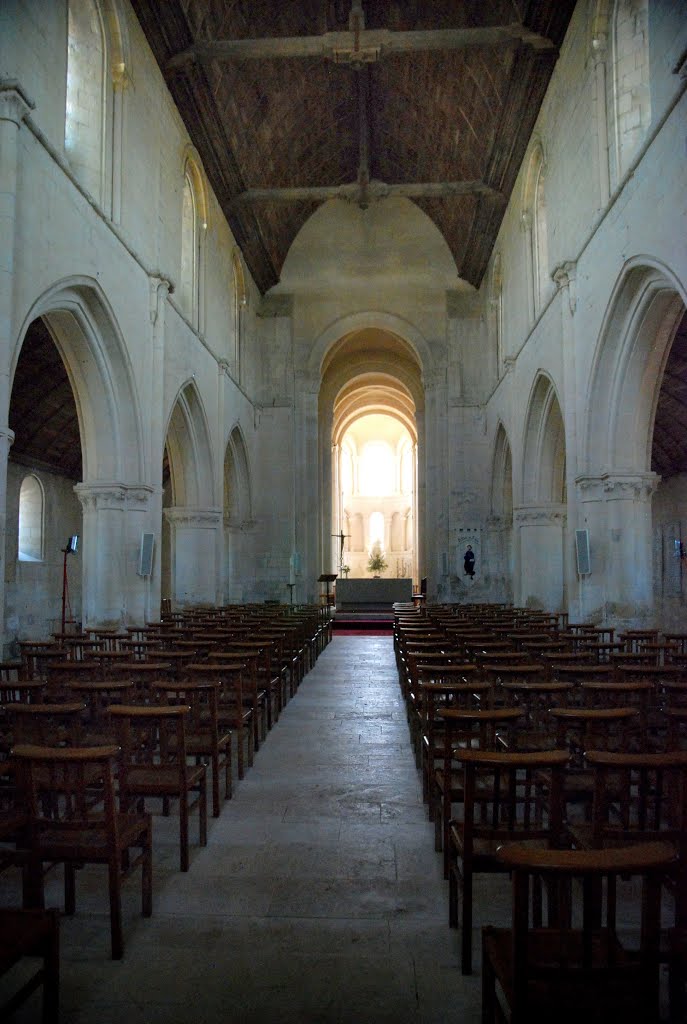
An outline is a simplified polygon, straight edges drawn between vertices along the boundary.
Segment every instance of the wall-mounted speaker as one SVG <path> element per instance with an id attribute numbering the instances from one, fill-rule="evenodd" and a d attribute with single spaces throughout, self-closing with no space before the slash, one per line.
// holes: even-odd
<path id="1" fill-rule="evenodd" d="M 141 539 L 141 543 L 139 561 L 138 575 L 146 577 L 152 575 L 153 558 L 154 548 L 154 534 L 150 533 L 143 533 Z"/>
<path id="2" fill-rule="evenodd" d="M 577 571 L 578 575 L 583 576 L 591 573 L 590 549 L 589 544 L 589 532 L 587 529 L 575 530 Z"/>

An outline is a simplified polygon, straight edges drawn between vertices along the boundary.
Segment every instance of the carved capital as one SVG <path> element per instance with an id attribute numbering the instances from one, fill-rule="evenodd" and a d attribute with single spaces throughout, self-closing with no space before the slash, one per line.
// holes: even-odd
<path id="1" fill-rule="evenodd" d="M 567 519 L 567 510 L 565 505 L 557 504 L 549 505 L 514 507 L 513 514 L 514 523 L 519 526 L 528 525 L 556 525 L 565 526 Z"/>
<path id="2" fill-rule="evenodd" d="M 122 510 L 136 508 L 145 510 L 148 506 L 151 498 L 154 493 L 154 488 L 147 485 L 127 485 L 120 482 L 108 482 L 104 481 L 93 484 L 80 483 L 75 486 L 74 490 L 85 511 L 102 510 Z"/>
<path id="3" fill-rule="evenodd" d="M 223 513 L 221 509 L 215 508 L 207 508 L 174 506 L 163 510 L 163 514 L 169 523 L 177 528 L 183 527 L 197 529 L 218 528 L 223 522 Z"/>
<path id="4" fill-rule="evenodd" d="M 35 108 L 35 104 L 23 89 L 19 82 L 13 79 L 2 79 L 0 83 L 0 121 L 8 121 L 20 126 L 27 115 Z"/>
<path id="5" fill-rule="evenodd" d="M 488 530 L 495 533 L 502 532 L 506 532 L 513 528 L 513 519 L 512 515 L 500 515 L 492 514 L 486 518 L 486 526 Z"/>
<path id="6" fill-rule="evenodd" d="M 597 476 L 579 476 L 575 482 L 581 501 L 618 500 L 638 500 L 645 501 L 651 498 L 661 479 L 659 475 L 651 472 L 635 474 L 611 473 L 606 472 Z"/>
<path id="7" fill-rule="evenodd" d="M 661 477 L 655 473 L 646 473 L 644 474 L 606 474 L 602 477 L 604 494 L 607 500 L 635 500 L 646 501 L 650 499 L 659 484 Z"/>

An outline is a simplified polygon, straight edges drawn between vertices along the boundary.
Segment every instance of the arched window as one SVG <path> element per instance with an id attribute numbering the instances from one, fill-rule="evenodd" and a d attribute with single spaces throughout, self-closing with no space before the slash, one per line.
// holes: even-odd
<path id="1" fill-rule="evenodd" d="M 240 380 L 240 375 L 243 333 L 243 322 L 248 302 L 248 297 L 242 260 L 239 252 L 235 249 L 232 254 L 232 261 L 233 277 L 232 286 L 234 338 L 233 357 L 236 379 Z"/>
<path id="2" fill-rule="evenodd" d="M 540 143 L 536 143 L 530 157 L 525 183 L 522 224 L 525 231 L 527 264 L 532 319 L 537 317 L 544 305 L 552 286 L 549 269 L 545 186 L 545 164 L 543 151 Z"/>
<path id="3" fill-rule="evenodd" d="M 377 543 L 382 551 L 385 549 L 384 524 L 384 514 L 380 511 L 375 511 L 370 514 L 369 521 L 369 550 L 373 549 Z"/>
<path id="4" fill-rule="evenodd" d="M 194 161 L 189 158 L 186 162 L 183 181 L 181 223 L 181 257 L 179 299 L 182 311 L 192 325 L 201 332 L 203 328 L 202 279 L 202 269 L 203 241 L 207 227 L 206 208 L 202 177 Z"/>
<path id="5" fill-rule="evenodd" d="M 392 495 L 395 491 L 394 483 L 395 471 L 395 459 L 390 445 L 385 442 L 371 441 L 364 445 L 360 459 L 359 476 L 359 493 L 365 496 L 380 497 Z"/>
<path id="6" fill-rule="evenodd" d="M 619 182 L 630 166 L 647 132 L 651 119 L 651 105 L 649 77 L 648 0 L 615 0 L 611 26 L 613 108 L 615 133 L 616 177 Z"/>
<path id="7" fill-rule="evenodd" d="M 18 542 L 18 560 L 23 561 L 41 561 L 43 557 L 44 509 L 44 497 L 42 485 L 36 476 L 31 474 L 25 477 L 21 484 L 19 498 Z"/>
<path id="8" fill-rule="evenodd" d="M 65 122 L 65 153 L 75 175 L 83 187 L 113 219 L 119 220 L 121 197 L 121 158 L 124 87 L 128 81 L 125 45 L 117 10 L 117 0 L 68 0 L 67 72 Z"/>
<path id="9" fill-rule="evenodd" d="M 502 298 L 502 259 L 501 254 L 497 253 L 494 259 L 491 278 L 491 300 L 495 341 L 496 376 L 499 381 L 503 373 L 503 321 Z"/>

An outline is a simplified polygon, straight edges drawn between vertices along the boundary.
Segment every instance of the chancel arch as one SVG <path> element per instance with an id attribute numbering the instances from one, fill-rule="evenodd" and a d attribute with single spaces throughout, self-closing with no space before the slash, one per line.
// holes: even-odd
<path id="1" fill-rule="evenodd" d="M 382 575 L 417 578 L 418 472 L 417 468 L 418 414 L 424 407 L 419 364 L 410 344 L 390 333 L 371 328 L 353 332 L 334 343 L 322 361 L 322 383 L 319 396 L 320 424 L 323 447 L 329 438 L 329 453 L 323 453 L 331 475 L 323 479 L 331 496 L 331 515 L 325 515 L 323 545 L 332 572 L 340 572 L 344 564 L 352 576 L 366 576 L 371 546 L 379 540 L 388 566 Z M 348 534 L 342 548 L 339 536 Z"/>

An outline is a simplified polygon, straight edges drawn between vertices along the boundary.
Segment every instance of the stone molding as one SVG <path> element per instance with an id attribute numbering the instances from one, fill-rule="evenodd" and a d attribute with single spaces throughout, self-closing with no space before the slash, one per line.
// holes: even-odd
<path id="1" fill-rule="evenodd" d="M 163 509 L 163 514 L 169 523 L 177 528 L 183 527 L 202 528 L 219 527 L 223 521 L 223 514 L 221 510 L 216 508 L 205 508 L 176 506 Z"/>
<path id="2" fill-rule="evenodd" d="M 550 505 L 516 507 L 513 510 L 513 523 L 518 526 L 529 525 L 554 524 L 567 525 L 567 509 L 565 505 Z"/>
<path id="3" fill-rule="evenodd" d="M 10 121 L 19 127 L 30 112 L 35 109 L 35 104 L 24 90 L 19 82 L 13 79 L 0 80 L 0 121 Z"/>
<path id="4" fill-rule="evenodd" d="M 660 475 L 652 472 L 639 474 L 617 474 L 607 473 L 594 477 L 590 476 L 578 477 L 575 482 L 580 496 L 580 501 L 623 500 L 637 500 L 646 501 L 650 499 L 657 487 L 661 479 Z"/>
<path id="5" fill-rule="evenodd" d="M 229 515 L 224 514 L 222 520 L 224 530 L 234 533 L 245 532 L 249 531 L 255 528 L 256 524 L 255 520 L 243 520 L 237 519 Z"/>
<path id="6" fill-rule="evenodd" d="M 84 511 L 101 510 L 124 510 L 128 508 L 137 507 L 141 510 L 146 510 L 155 491 L 152 486 L 139 484 L 135 485 L 127 485 L 120 482 L 104 482 L 92 484 L 81 483 L 74 486 L 74 491 L 82 506 Z"/>
<path id="7" fill-rule="evenodd" d="M 505 532 L 512 529 L 513 525 L 513 516 L 489 515 L 486 519 L 485 524 L 488 529 L 494 532 Z"/>

